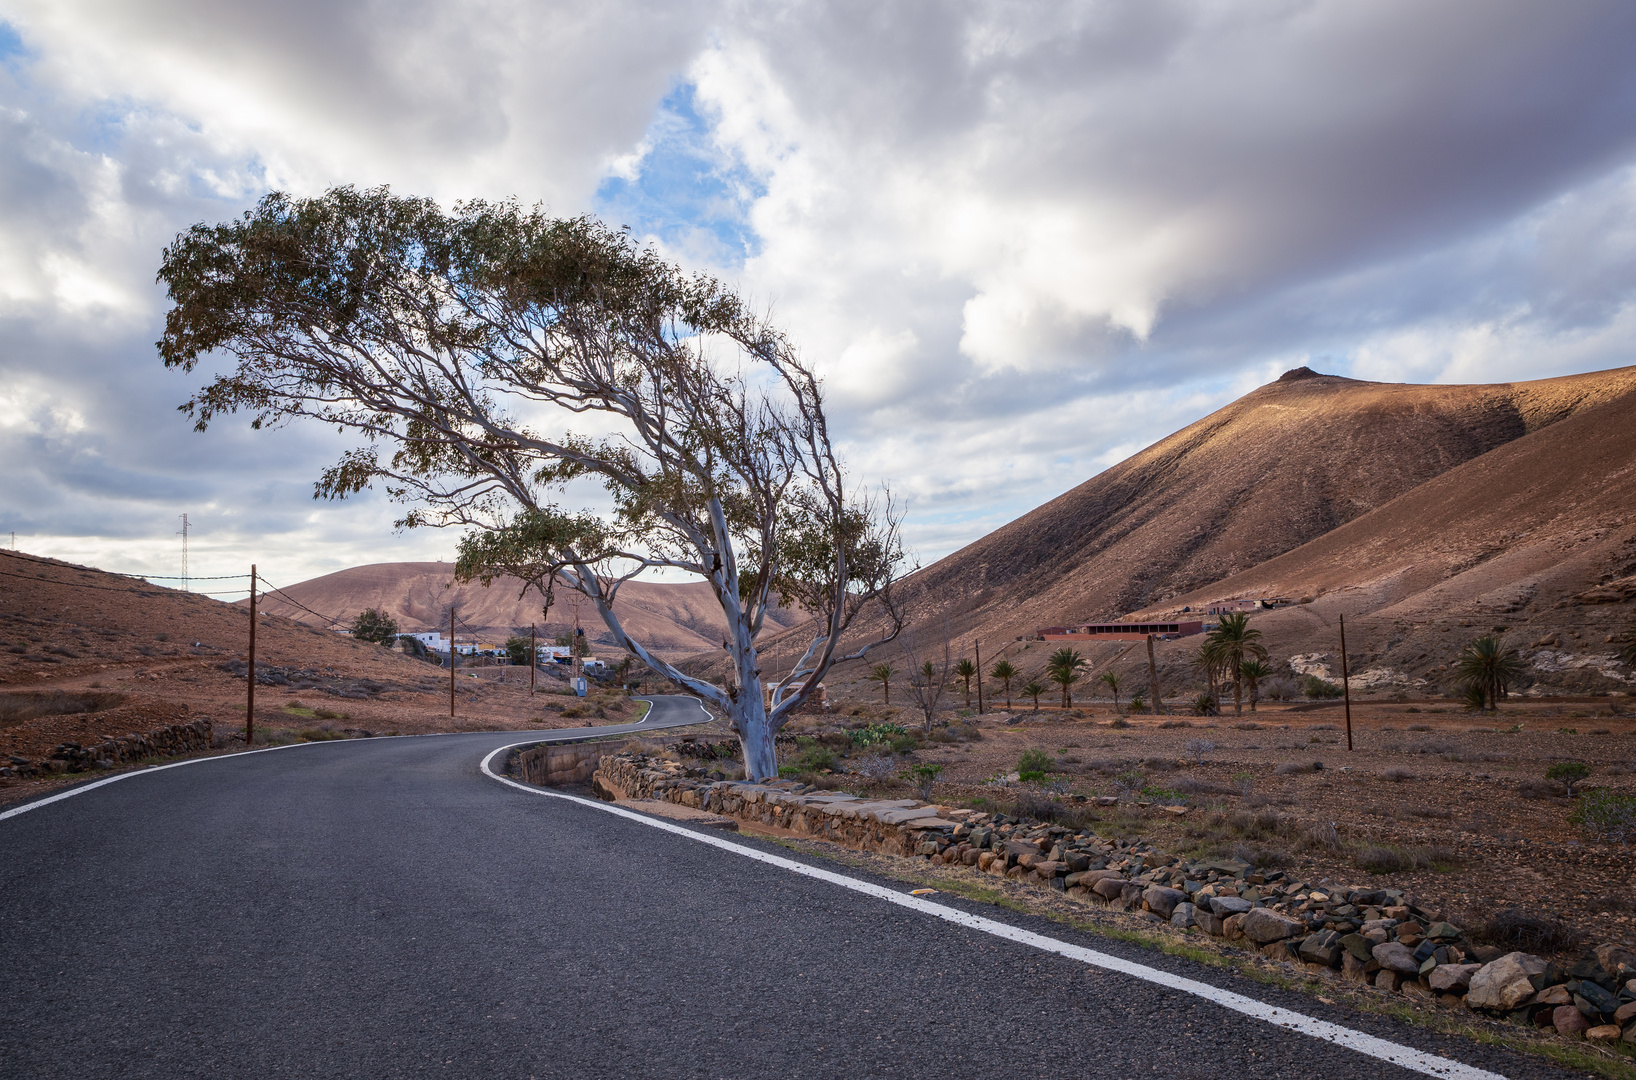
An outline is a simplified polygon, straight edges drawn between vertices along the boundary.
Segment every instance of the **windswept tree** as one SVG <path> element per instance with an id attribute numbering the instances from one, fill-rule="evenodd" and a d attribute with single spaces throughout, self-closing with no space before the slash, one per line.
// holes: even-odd
<path id="1" fill-rule="evenodd" d="M 1053 653 L 1047 661 L 1046 676 L 1052 682 L 1056 683 L 1062 692 L 1064 710 L 1072 707 L 1071 688 L 1081 677 L 1088 662 L 1077 651 L 1064 647 Z"/>
<path id="2" fill-rule="evenodd" d="M 254 429 L 304 420 L 355 434 L 359 443 L 317 479 L 315 497 L 341 498 L 378 483 L 408 508 L 399 525 L 463 527 L 456 576 L 485 583 L 513 574 L 549 602 L 556 588 L 577 592 L 594 606 L 617 646 L 726 714 L 740 740 L 749 777 L 776 776 L 775 734 L 838 661 L 860 658 L 903 626 L 891 587 L 906 565 L 889 496 L 869 496 L 848 480 L 832 447 L 819 381 L 788 339 L 719 281 L 683 271 L 594 218 L 554 219 L 511 203 L 470 202 L 446 212 L 431 200 L 340 187 L 310 200 L 272 193 L 239 220 L 192 227 L 165 249 L 159 274 L 172 302 L 158 349 L 167 367 L 190 371 L 203 359 L 233 366 L 181 405 L 201 430 L 225 413 L 246 412 Z M 694 576 L 707 584 L 725 616 L 728 675 L 719 685 L 674 667 L 630 635 L 614 608 L 621 585 L 652 569 Z M 809 614 L 813 625 L 798 660 L 776 674 L 758 646 L 768 610 L 778 602 Z M 611 509 L 600 514 L 560 506 L 575 480 L 603 486 Z M 867 610 L 874 634 L 855 641 L 854 623 Z"/>
<path id="3" fill-rule="evenodd" d="M 1259 698 L 1258 687 L 1261 680 L 1271 677 L 1274 671 L 1263 659 L 1251 658 L 1241 662 L 1239 666 L 1239 674 L 1248 687 L 1250 711 L 1256 713 Z"/>
<path id="4" fill-rule="evenodd" d="M 971 706 L 971 686 L 972 678 L 979 675 L 979 670 L 970 659 L 962 657 L 955 663 L 953 671 L 955 675 L 963 680 L 964 686 L 965 708 L 969 710 Z"/>
<path id="5" fill-rule="evenodd" d="M 1227 674 L 1232 681 L 1236 715 L 1242 715 L 1242 688 L 1243 682 L 1242 665 L 1247 659 L 1265 660 L 1268 655 L 1267 649 L 1260 643 L 1261 631 L 1248 626 L 1248 615 L 1243 613 L 1223 614 L 1217 627 L 1208 634 L 1203 649 L 1217 671 Z"/>
<path id="6" fill-rule="evenodd" d="M 890 681 L 897 672 L 890 664 L 881 663 L 873 666 L 865 677 L 870 681 L 878 682 L 881 686 L 883 693 L 883 704 L 890 705 Z"/>
<path id="7" fill-rule="evenodd" d="M 989 673 L 991 677 L 1002 681 L 1006 700 L 1006 707 L 1008 711 L 1011 709 L 1010 682 L 1020 674 L 1018 670 L 1009 660 L 1001 659 L 992 666 Z"/>
<path id="8" fill-rule="evenodd" d="M 1474 700 L 1484 703 L 1481 707 L 1487 710 L 1497 710 L 1499 702 L 1506 699 L 1511 684 L 1521 679 L 1526 672 L 1526 667 L 1517 649 L 1505 646 L 1499 639 L 1491 635 L 1484 635 L 1472 642 L 1455 661 L 1452 671 L 1456 679 Z"/>

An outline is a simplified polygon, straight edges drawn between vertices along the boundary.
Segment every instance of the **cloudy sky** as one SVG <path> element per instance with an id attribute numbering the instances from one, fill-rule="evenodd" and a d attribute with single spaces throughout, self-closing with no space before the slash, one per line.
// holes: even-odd
<path id="1" fill-rule="evenodd" d="M 230 218 L 271 188 L 309 195 L 343 182 L 441 198 L 514 196 L 564 215 L 590 211 L 633 228 L 683 264 L 715 270 L 773 311 L 824 374 L 850 465 L 909 500 L 908 534 L 923 561 L 939 557 L 1292 366 L 1391 381 L 1494 382 L 1636 364 L 1636 8 L 1627 3 L 1394 2 L 809 3 L 290 0 L 278 5 L 171 0 L 0 0 L 0 537 L 15 529 L 19 549 L 145 574 L 180 573 L 179 514 L 190 515 L 192 574 L 233 574 L 254 560 L 279 585 L 361 562 L 450 556 L 450 533 L 395 535 L 384 499 L 314 503 L 310 484 L 345 443 L 314 428 L 255 433 L 228 421 L 199 436 L 175 409 L 199 379 L 162 370 L 153 351 L 166 304 L 153 279 L 162 246 L 189 223 Z"/>

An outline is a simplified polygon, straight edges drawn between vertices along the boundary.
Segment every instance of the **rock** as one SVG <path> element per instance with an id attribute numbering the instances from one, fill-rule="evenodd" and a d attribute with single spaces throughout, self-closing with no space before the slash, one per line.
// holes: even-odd
<path id="1" fill-rule="evenodd" d="M 1390 942 L 1375 946 L 1372 950 L 1372 956 L 1382 967 L 1407 976 L 1415 976 L 1419 975 L 1420 962 L 1415 959 L 1411 950 L 1399 942 Z"/>
<path id="2" fill-rule="evenodd" d="M 988 871 L 997 857 L 995 853 L 991 851 L 982 851 L 979 855 L 977 863 L 979 869 L 984 872 Z"/>
<path id="3" fill-rule="evenodd" d="M 1230 915 L 1248 912 L 1253 906 L 1252 902 L 1235 896 L 1224 897 L 1220 896 L 1212 896 L 1207 901 L 1212 913 L 1223 919 Z"/>
<path id="4" fill-rule="evenodd" d="M 1235 941 L 1244 937 L 1243 924 L 1246 914 L 1241 912 L 1227 916 L 1223 921 L 1223 934 L 1229 941 Z"/>
<path id="5" fill-rule="evenodd" d="M 1066 872 L 1067 866 L 1066 862 L 1056 862 L 1048 861 L 1035 861 L 1032 868 L 1040 878 L 1045 879 L 1060 877 Z"/>
<path id="6" fill-rule="evenodd" d="M 1574 1004 L 1589 1017 L 1594 1019 L 1605 1013 L 1610 1014 L 1617 1010 L 1619 1003 L 1615 997 L 1593 983 L 1582 981 L 1573 996 Z"/>
<path id="7" fill-rule="evenodd" d="M 1084 872 L 1088 870 L 1091 861 L 1089 855 L 1081 852 L 1071 852 L 1066 853 L 1066 861 L 1070 872 Z"/>
<path id="8" fill-rule="evenodd" d="M 1581 1035 L 1590 1029 L 1591 1025 L 1579 1009 L 1573 1006 L 1557 1006 L 1551 1013 L 1552 1025 L 1558 1033 L 1565 1035 Z"/>
<path id="9" fill-rule="evenodd" d="M 1121 878 L 1115 876 L 1103 878 L 1094 882 L 1091 887 L 1093 892 L 1107 900 L 1111 901 L 1119 897 L 1126 882 Z"/>
<path id="10" fill-rule="evenodd" d="M 1253 908 L 1244 913 L 1243 931 L 1246 937 L 1260 945 L 1289 938 L 1299 933 L 1305 928 L 1302 922 L 1266 908 Z"/>
<path id="11" fill-rule="evenodd" d="M 1623 1033 L 1619 1026 L 1610 1024 L 1591 1027 L 1584 1033 L 1587 1040 L 1609 1042 L 1618 1041 Z"/>
<path id="12" fill-rule="evenodd" d="M 1377 989 L 1380 989 L 1387 993 L 1396 992 L 1402 981 L 1402 975 L 1392 970 L 1383 968 L 1376 973 L 1374 983 Z"/>
<path id="13" fill-rule="evenodd" d="M 1622 1026 L 1636 1019 L 1636 1002 L 1631 1002 L 1621 1006 L 1614 1014 L 1615 1022 Z"/>
<path id="14" fill-rule="evenodd" d="M 1432 991 L 1421 985 L 1418 981 L 1404 980 L 1400 985 L 1400 990 L 1405 996 L 1429 1002 L 1435 1000 L 1435 996 Z"/>
<path id="15" fill-rule="evenodd" d="M 1343 949 L 1340 943 L 1340 935 L 1333 931 L 1326 930 L 1309 935 L 1300 943 L 1299 952 L 1302 959 L 1312 963 L 1319 964 L 1327 968 L 1335 966 L 1339 961 Z"/>
<path id="16" fill-rule="evenodd" d="M 1196 925 L 1205 932 L 1214 936 L 1222 936 L 1224 932 L 1224 921 L 1217 916 L 1201 908 L 1196 908 L 1194 917 Z"/>
<path id="17" fill-rule="evenodd" d="M 1370 981 L 1372 975 L 1364 961 L 1349 951 L 1342 951 L 1342 976 L 1349 981 L 1362 984 Z"/>
<path id="18" fill-rule="evenodd" d="M 1636 972 L 1636 953 L 1620 945 L 1611 943 L 1598 946 L 1594 951 L 1601 966 L 1610 973 L 1629 972 Z"/>
<path id="19" fill-rule="evenodd" d="M 1177 905 L 1186 901 L 1186 894 L 1179 890 L 1161 886 L 1151 886 L 1143 894 L 1143 899 L 1149 909 L 1164 918 L 1169 919 Z"/>
<path id="20" fill-rule="evenodd" d="M 1462 993 L 1468 990 L 1472 978 L 1482 966 L 1477 964 L 1444 964 L 1435 968 L 1428 976 L 1428 985 L 1433 991 Z"/>
<path id="21" fill-rule="evenodd" d="M 1508 1011 L 1515 1008 L 1533 994 L 1534 988 L 1530 980 L 1531 976 L 1544 973 L 1548 965 L 1540 957 L 1520 952 L 1511 952 L 1483 965 L 1471 978 L 1469 992 L 1466 999 L 1469 1008 Z"/>
<path id="22" fill-rule="evenodd" d="M 1372 950 L 1373 944 L 1361 934 L 1351 933 L 1343 936 L 1340 940 L 1340 944 L 1345 950 L 1353 955 L 1361 962 L 1366 962 L 1372 959 Z"/>
<path id="23" fill-rule="evenodd" d="M 1186 929 L 1196 925 L 1198 908 L 1193 903 L 1183 902 L 1175 905 L 1170 917 L 1171 926 L 1181 929 Z"/>

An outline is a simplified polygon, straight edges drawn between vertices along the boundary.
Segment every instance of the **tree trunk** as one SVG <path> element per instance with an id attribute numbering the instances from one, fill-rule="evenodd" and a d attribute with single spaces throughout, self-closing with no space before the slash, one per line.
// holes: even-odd
<path id="1" fill-rule="evenodd" d="M 1235 671 L 1233 677 L 1233 688 L 1235 707 L 1235 715 L 1242 715 L 1241 677 L 1239 673 Z"/>
<path id="2" fill-rule="evenodd" d="M 774 734 L 770 729 L 764 708 L 758 708 L 754 711 L 760 716 L 743 716 L 734 718 L 734 723 L 738 728 L 747 779 L 759 780 L 776 778 L 778 769 Z"/>
<path id="3" fill-rule="evenodd" d="M 1005 687 L 1006 707 L 1007 711 L 1010 711 L 1012 707 L 1009 688 L 1009 680 L 1004 680 Z"/>
<path id="4" fill-rule="evenodd" d="M 969 677 L 968 679 L 964 680 L 965 686 L 965 708 L 969 710 L 971 707 L 971 685 Z"/>
<path id="5" fill-rule="evenodd" d="M 1150 692 L 1152 708 L 1156 715 L 1165 711 L 1161 704 L 1154 652 L 1154 636 L 1150 634 L 1147 639 L 1147 651 L 1150 681 Z"/>

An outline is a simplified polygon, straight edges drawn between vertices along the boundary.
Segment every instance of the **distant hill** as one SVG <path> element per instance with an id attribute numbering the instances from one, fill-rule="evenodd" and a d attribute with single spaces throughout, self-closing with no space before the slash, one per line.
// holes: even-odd
<path id="1" fill-rule="evenodd" d="M 1043 625 L 1116 618 L 1259 590 L 1298 595 L 1354 587 L 1379 576 L 1387 552 L 1419 551 L 1410 589 L 1452 579 L 1439 600 L 1448 612 L 1478 606 L 1480 577 L 1459 577 L 1462 561 L 1483 562 L 1516 546 L 1518 529 L 1551 527 L 1531 557 L 1566 567 L 1569 561 L 1559 530 L 1593 505 L 1608 536 L 1625 527 L 1617 486 L 1606 487 L 1604 477 L 1636 464 L 1621 433 L 1636 397 L 1636 367 L 1522 383 L 1462 386 L 1382 384 L 1321 375 L 1302 367 L 1256 390 L 919 572 L 905 584 L 918 627 L 984 642 L 985 657 Z M 1568 570 L 1540 578 L 1533 588 L 1547 605 L 1561 602 L 1596 583 Z M 1386 508 L 1424 488 L 1413 512 Z M 1586 448 L 1605 439 L 1603 463 L 1590 465 Z M 1123 650 L 1102 646 L 1090 652 L 1099 664 Z M 1594 578 L 1619 569 L 1598 564 Z"/>
<path id="2" fill-rule="evenodd" d="M 542 598 L 532 590 L 522 596 L 522 582 L 512 578 L 497 579 L 491 586 L 453 583 L 453 564 L 437 562 L 377 563 L 351 568 L 289 586 L 282 590 L 295 604 L 273 593 L 262 602 L 265 610 L 316 626 L 331 618 L 343 625 L 368 607 L 392 614 L 403 630 L 446 630 L 450 604 L 455 605 L 458 634 L 478 634 L 502 639 L 514 632 L 526 634 L 531 623 L 537 623 L 542 637 L 556 634 L 573 625 L 572 593 L 559 591 L 548 622 L 542 614 Z M 632 581 L 621 587 L 616 610 L 633 637 L 669 655 L 720 650 L 725 622 L 708 586 L 702 582 L 669 584 Z M 611 644 L 612 638 L 588 601 L 581 610 L 581 623 L 594 643 Z M 795 625 L 797 615 L 777 609 L 769 614 L 770 630 Z M 297 605 L 303 605 L 325 618 L 319 618 Z"/>

